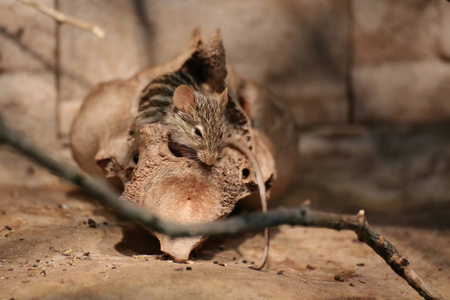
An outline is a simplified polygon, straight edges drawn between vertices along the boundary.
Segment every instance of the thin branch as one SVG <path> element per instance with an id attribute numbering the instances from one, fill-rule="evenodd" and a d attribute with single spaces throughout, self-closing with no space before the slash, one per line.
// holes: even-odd
<path id="1" fill-rule="evenodd" d="M 103 29 L 86 21 L 69 16 L 57 10 L 43 4 L 34 0 L 16 0 L 24 4 L 35 8 L 41 12 L 53 18 L 59 22 L 69 24 L 91 32 L 100 38 L 102 38 L 106 35 Z"/>
<path id="2" fill-rule="evenodd" d="M 199 224 L 178 224 L 162 220 L 145 211 L 136 208 L 120 200 L 117 194 L 104 183 L 86 176 L 69 166 L 58 162 L 52 158 L 5 125 L 0 116 L 0 143 L 6 143 L 37 163 L 79 187 L 98 200 L 105 206 L 115 211 L 117 215 L 130 220 L 139 222 L 157 232 L 174 237 L 189 236 L 205 236 L 223 234 L 232 234 L 240 232 L 278 226 L 283 224 L 325 228 L 354 231 L 357 235 L 359 240 L 371 247 L 389 266 L 424 298 L 432 300 L 443 300 L 442 296 L 431 288 L 413 271 L 408 260 L 402 256 L 394 246 L 370 227 L 364 215 L 364 211 L 360 211 L 357 215 L 344 215 L 320 212 L 311 210 L 308 204 L 294 209 L 281 209 L 267 213 L 258 213 L 234 217 L 221 221 Z"/>
<path id="3" fill-rule="evenodd" d="M 358 221 L 358 227 L 354 230 L 360 241 L 365 243 L 371 247 L 379 256 L 383 258 L 393 271 L 406 280 L 410 286 L 414 288 L 424 299 L 443 299 L 441 295 L 429 287 L 415 272 L 410 266 L 410 262 L 400 254 L 393 244 L 386 240 L 379 234 L 370 227 L 365 217 L 364 210 L 360 210 L 357 215 Z"/>

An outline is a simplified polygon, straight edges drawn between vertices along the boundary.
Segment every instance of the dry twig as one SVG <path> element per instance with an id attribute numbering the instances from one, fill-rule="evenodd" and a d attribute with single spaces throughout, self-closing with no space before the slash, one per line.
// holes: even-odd
<path id="1" fill-rule="evenodd" d="M 103 29 L 86 21 L 75 18 L 67 15 L 59 11 L 34 0 L 16 0 L 24 4 L 35 8 L 41 12 L 62 23 L 66 23 L 80 28 L 89 31 L 94 34 L 101 38 L 105 37 L 105 33 Z"/>
<path id="2" fill-rule="evenodd" d="M 354 231 L 357 235 L 359 240 L 371 247 L 389 266 L 424 298 L 432 300 L 443 300 L 442 296 L 427 285 L 412 269 L 408 260 L 401 255 L 394 246 L 371 228 L 366 219 L 362 210 L 356 215 L 344 215 L 327 213 L 311 210 L 309 205 L 303 205 L 299 208 L 278 210 L 267 213 L 258 213 L 234 217 L 212 223 L 196 224 L 177 224 L 159 219 L 147 212 L 138 209 L 120 200 L 115 192 L 102 182 L 83 175 L 71 167 L 58 162 L 23 138 L 16 132 L 8 128 L 0 117 L 0 143 L 7 143 L 32 160 L 81 188 L 94 197 L 107 207 L 115 211 L 117 215 L 127 219 L 139 222 L 155 231 L 174 237 L 187 236 L 205 236 L 223 234 L 232 234 L 240 232 L 278 226 L 283 224 L 325 228 Z"/>

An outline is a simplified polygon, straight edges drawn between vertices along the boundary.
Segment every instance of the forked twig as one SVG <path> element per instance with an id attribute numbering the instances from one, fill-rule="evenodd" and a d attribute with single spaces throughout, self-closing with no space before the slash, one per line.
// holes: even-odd
<path id="1" fill-rule="evenodd" d="M 105 37 L 105 33 L 103 29 L 86 21 L 76 18 L 67 15 L 55 9 L 45 5 L 37 1 L 33 0 L 16 0 L 24 4 L 35 8 L 41 12 L 53 18 L 59 22 L 69 24 L 91 32 L 101 38 Z"/>
<path id="2" fill-rule="evenodd" d="M 394 245 L 382 237 L 381 235 L 371 228 L 365 217 L 364 210 L 360 210 L 357 215 L 350 216 L 312 211 L 308 212 L 309 207 L 304 215 L 309 215 L 308 226 L 327 228 L 332 228 L 338 230 L 350 230 L 356 233 L 359 241 L 363 242 L 373 249 L 391 268 L 395 273 L 401 277 L 425 299 L 439 300 L 443 300 L 442 296 L 436 291 L 429 287 L 415 272 L 410 266 L 410 262 L 398 252 Z"/>
<path id="3" fill-rule="evenodd" d="M 233 217 L 221 221 L 199 224 L 177 224 L 160 219 L 149 213 L 136 208 L 120 200 L 115 192 L 105 184 L 82 174 L 70 166 L 60 163 L 52 158 L 5 125 L 0 116 L 0 143 L 7 143 L 23 154 L 37 163 L 79 187 L 124 218 L 139 222 L 157 232 L 174 237 L 189 236 L 205 236 L 221 234 L 232 234 L 244 231 L 273 227 L 284 224 L 326 228 L 338 230 L 353 230 L 357 235 L 359 240 L 371 247 L 389 266 L 424 298 L 428 300 L 443 300 L 442 296 L 426 284 L 412 269 L 408 260 L 402 256 L 394 246 L 371 228 L 365 218 L 364 211 L 360 211 L 357 215 L 344 215 L 327 213 L 311 210 L 309 205 L 303 205 L 299 208 L 278 210 L 267 213 L 258 213 Z"/>

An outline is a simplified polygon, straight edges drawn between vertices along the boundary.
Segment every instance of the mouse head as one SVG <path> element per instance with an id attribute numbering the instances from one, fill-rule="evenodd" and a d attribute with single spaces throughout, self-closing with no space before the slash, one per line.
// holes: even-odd
<path id="1" fill-rule="evenodd" d="M 224 114 L 225 108 L 228 102 L 228 92 L 227 88 L 220 94 L 194 90 L 186 85 L 182 85 L 177 87 L 174 92 L 173 99 L 174 108 L 173 117 L 169 119 L 171 130 L 171 141 L 177 144 L 182 148 L 186 147 L 195 152 L 198 159 L 209 166 L 214 164 L 223 145 L 224 141 L 223 137 L 225 128 L 224 121 Z"/>

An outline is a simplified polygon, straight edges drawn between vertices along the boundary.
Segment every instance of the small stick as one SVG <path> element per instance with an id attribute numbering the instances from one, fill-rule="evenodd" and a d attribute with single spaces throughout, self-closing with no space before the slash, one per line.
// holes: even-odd
<path id="1" fill-rule="evenodd" d="M 247 148 L 237 142 L 233 141 L 228 141 L 227 146 L 233 147 L 245 155 L 249 160 L 251 164 L 256 177 L 256 179 L 259 191 L 262 208 L 262 213 L 267 213 L 268 208 L 267 203 L 267 195 L 264 180 L 262 176 L 262 172 L 259 164 L 252 152 Z M 265 265 L 267 261 L 269 252 L 270 240 L 269 227 L 264 228 L 265 246 L 263 257 L 259 265 L 255 266 L 251 266 L 250 268 L 256 270 L 261 270 Z"/>
<path id="2" fill-rule="evenodd" d="M 35 8 L 41 12 L 62 23 L 66 23 L 80 28 L 89 31 L 94 34 L 101 38 L 105 37 L 105 33 L 103 29 L 86 21 L 75 18 L 67 15 L 59 11 L 34 0 L 16 0 L 24 4 Z"/>
<path id="3" fill-rule="evenodd" d="M 360 210 L 357 215 L 357 218 L 359 225 L 356 231 L 359 241 L 363 242 L 370 246 L 379 256 L 383 258 L 393 271 L 406 280 L 408 284 L 416 290 L 422 298 L 433 300 L 443 300 L 442 296 L 428 286 L 415 272 L 410 266 L 410 262 L 398 252 L 396 248 L 388 241 L 370 227 L 366 219 L 364 210 Z"/>

